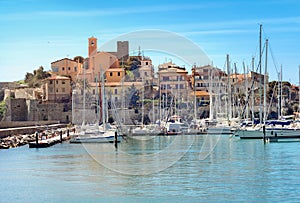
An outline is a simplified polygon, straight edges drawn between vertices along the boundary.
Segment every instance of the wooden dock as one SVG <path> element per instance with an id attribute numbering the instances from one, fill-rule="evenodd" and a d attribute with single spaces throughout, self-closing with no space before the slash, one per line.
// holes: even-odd
<path id="1" fill-rule="evenodd" d="M 52 137 L 48 138 L 47 135 L 38 136 L 40 135 L 38 134 L 36 134 L 36 140 L 34 142 L 30 142 L 29 144 L 29 148 L 45 148 L 49 147 L 58 143 L 62 143 L 62 142 L 70 139 L 71 137 L 68 130 L 66 133 L 63 133 L 61 130 L 59 133 Z"/>

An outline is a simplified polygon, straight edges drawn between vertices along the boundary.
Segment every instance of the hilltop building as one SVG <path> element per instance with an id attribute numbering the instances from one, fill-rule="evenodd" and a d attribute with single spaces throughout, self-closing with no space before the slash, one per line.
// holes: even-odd
<path id="1" fill-rule="evenodd" d="M 72 81 L 76 81 L 76 80 L 78 73 L 82 72 L 83 64 L 83 60 L 85 60 L 81 57 L 75 57 L 73 60 L 68 58 L 61 59 L 53 62 L 51 64 L 52 74 L 65 76 L 69 76 L 70 77 Z"/>

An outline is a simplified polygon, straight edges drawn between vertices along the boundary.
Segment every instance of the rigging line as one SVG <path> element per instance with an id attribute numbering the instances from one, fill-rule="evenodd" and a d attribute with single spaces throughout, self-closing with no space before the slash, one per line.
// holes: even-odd
<path id="1" fill-rule="evenodd" d="M 276 62 L 271 46 L 269 42 L 269 47 L 272 58 L 273 64 L 276 70 L 277 75 L 279 72 L 277 67 L 278 65 L 277 60 Z"/>
<path id="2" fill-rule="evenodd" d="M 240 117 L 243 117 L 245 113 L 246 107 L 248 105 L 250 96 L 251 94 L 250 95 L 251 92 L 249 91 L 253 88 L 254 84 L 254 80 L 253 79 L 250 90 L 247 90 L 248 92 L 248 97 L 246 101 L 246 105 L 244 105 L 242 113 L 242 116 Z M 257 73 L 261 63 L 261 62 L 260 60 L 258 66 L 257 64 L 256 73 Z M 262 51 L 262 53 L 263 53 L 266 46 L 265 45 L 267 44 L 264 44 Z M 260 77 L 261 79 L 261 76 Z"/>

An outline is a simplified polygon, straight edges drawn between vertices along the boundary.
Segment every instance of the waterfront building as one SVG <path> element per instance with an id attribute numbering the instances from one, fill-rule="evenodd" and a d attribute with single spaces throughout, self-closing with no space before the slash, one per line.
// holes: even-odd
<path id="1" fill-rule="evenodd" d="M 44 84 L 42 85 L 43 93 L 43 101 L 46 102 L 55 102 L 59 103 L 62 102 L 66 102 L 70 101 L 71 97 L 71 82 L 69 77 L 67 77 L 54 75 L 44 80 Z"/>
<path id="2" fill-rule="evenodd" d="M 167 95 L 171 94 L 175 96 L 176 99 L 180 99 L 182 101 L 187 101 L 189 95 L 190 89 L 189 90 L 188 72 L 184 67 L 180 67 L 175 64 L 171 62 L 166 62 L 168 63 L 160 64 L 158 67 L 158 77 L 160 90 L 162 95 Z"/>

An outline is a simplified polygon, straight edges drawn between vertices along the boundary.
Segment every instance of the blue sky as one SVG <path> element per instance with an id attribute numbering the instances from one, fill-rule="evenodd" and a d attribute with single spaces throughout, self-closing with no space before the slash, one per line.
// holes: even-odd
<path id="1" fill-rule="evenodd" d="M 300 63 L 300 2 L 293 0 L 281 1 L 277 0 L 255 1 L 176 1 L 159 1 L 155 0 L 149 1 L 103 1 L 95 0 L 84 2 L 48 0 L 0 0 L 0 66 L 1 70 L 0 81 L 12 81 L 24 79 L 26 72 L 30 72 L 42 65 L 46 70 L 50 69 L 51 62 L 66 57 L 72 58 L 79 55 L 87 58 L 87 39 L 92 36 L 98 37 L 98 46 L 127 33 L 151 29 L 171 32 L 188 39 L 200 47 L 215 65 L 223 70 L 227 54 L 230 54 L 231 62 L 237 64 L 237 68 L 241 73 L 243 61 L 249 67 L 253 56 L 258 60 L 259 30 L 259 24 L 263 24 L 263 42 L 267 37 L 269 41 L 269 48 L 268 67 L 271 80 L 277 79 L 276 69 L 283 67 L 283 79 L 298 85 L 299 78 L 298 69 Z M 145 51 L 145 55 L 153 56 L 153 63 L 157 65 L 163 63 L 165 58 L 171 58 L 176 62 L 172 57 L 160 53 L 159 57 Z M 138 48 L 130 46 L 132 52 Z"/>

